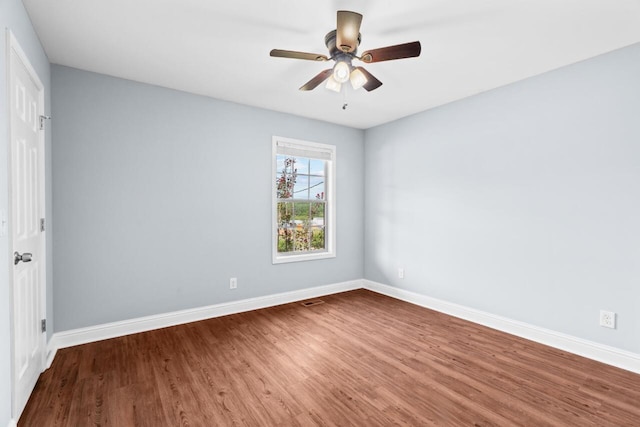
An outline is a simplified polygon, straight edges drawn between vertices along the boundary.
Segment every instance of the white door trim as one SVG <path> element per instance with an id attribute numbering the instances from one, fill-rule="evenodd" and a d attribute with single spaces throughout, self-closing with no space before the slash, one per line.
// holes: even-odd
<path id="1" fill-rule="evenodd" d="M 36 71 L 25 52 L 21 47 L 12 31 L 8 28 L 6 32 L 7 46 L 6 54 L 7 66 L 7 103 L 10 104 L 11 100 L 10 84 L 11 78 L 11 51 L 15 52 L 29 73 L 38 90 L 38 116 L 44 115 L 44 86 Z M 16 396 L 15 365 L 15 335 L 14 330 L 15 326 L 13 304 L 13 273 L 10 269 L 9 276 L 10 308 L 11 342 L 11 391 L 12 403 L 11 408 L 13 420 L 17 421 L 23 408 L 19 408 Z M 8 207 L 9 225 L 7 234 L 9 242 L 9 265 L 13 267 L 13 209 L 12 199 L 13 195 L 11 139 L 11 116 L 13 109 L 8 105 L 9 116 L 8 125 Z M 40 218 L 45 218 L 46 208 L 45 203 L 46 199 L 45 156 L 45 130 L 38 133 L 38 144 L 41 154 L 38 160 L 40 197 Z M 41 282 L 40 309 L 41 319 L 46 319 L 46 291 L 47 287 L 46 276 L 47 255 L 46 250 L 46 231 L 41 233 L 40 244 L 40 252 L 39 273 Z M 44 371 L 46 359 L 46 333 L 41 334 L 42 348 L 39 371 Z"/>

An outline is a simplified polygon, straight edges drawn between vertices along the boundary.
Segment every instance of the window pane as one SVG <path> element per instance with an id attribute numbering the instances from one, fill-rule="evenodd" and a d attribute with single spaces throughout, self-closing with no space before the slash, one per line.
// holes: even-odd
<path id="1" fill-rule="evenodd" d="M 324 221 L 325 215 L 325 203 L 311 203 L 311 220 L 313 226 L 321 226 L 325 225 Z"/>
<path id="2" fill-rule="evenodd" d="M 297 160 L 295 157 L 278 154 L 276 158 L 276 163 L 277 169 L 276 167 L 277 172 L 281 173 L 284 171 L 287 173 L 293 173 L 297 168 Z"/>
<path id="3" fill-rule="evenodd" d="M 298 175 L 299 174 L 308 174 L 309 172 L 309 159 L 304 157 L 293 157 L 295 164 L 294 169 L 297 170 Z"/>
<path id="4" fill-rule="evenodd" d="M 294 208 L 294 204 L 290 202 L 278 202 L 277 212 L 278 218 L 277 216 L 278 226 L 280 227 L 291 226 L 294 218 L 293 219 Z"/>
<path id="5" fill-rule="evenodd" d="M 276 158 L 276 171 L 279 176 L 285 168 L 285 162 L 286 156 L 282 155 L 277 155 Z"/>
<path id="6" fill-rule="evenodd" d="M 298 174 L 294 187 L 293 194 L 293 198 L 304 199 L 309 199 L 309 177 L 306 175 L 302 175 Z"/>
<path id="7" fill-rule="evenodd" d="M 294 216 L 295 220 L 301 223 L 310 221 L 310 211 L 311 203 L 298 202 L 300 203 L 295 203 L 294 210 Z"/>
<path id="8" fill-rule="evenodd" d="M 277 187 L 277 198 L 282 199 L 291 198 L 295 195 L 293 194 L 295 181 L 296 177 L 294 175 L 281 173 L 276 179 Z"/>
<path id="9" fill-rule="evenodd" d="M 294 229 L 284 229 L 280 228 L 278 231 L 278 252 L 289 252 L 293 251 L 294 243 Z"/>
<path id="10" fill-rule="evenodd" d="M 314 227 L 311 230 L 311 249 L 314 250 L 325 249 L 325 232 L 324 228 Z"/>
<path id="11" fill-rule="evenodd" d="M 324 176 L 325 172 L 325 161 L 323 160 L 314 159 L 310 159 L 310 172 L 308 172 L 312 175 L 317 175 Z"/>
<path id="12" fill-rule="evenodd" d="M 311 176 L 309 180 L 310 194 L 310 198 L 314 199 L 320 199 L 325 200 L 325 188 L 324 181 L 325 181 L 324 177 L 317 177 Z"/>
<path id="13" fill-rule="evenodd" d="M 308 251 L 310 247 L 310 232 L 308 227 L 303 227 L 299 228 L 296 228 L 295 232 L 294 251 Z"/>

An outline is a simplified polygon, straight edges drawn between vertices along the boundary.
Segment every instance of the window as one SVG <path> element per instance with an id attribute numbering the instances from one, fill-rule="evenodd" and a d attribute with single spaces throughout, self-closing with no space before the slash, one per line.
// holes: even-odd
<path id="1" fill-rule="evenodd" d="M 273 136 L 273 171 L 272 176 L 273 222 L 272 239 L 273 263 L 279 263 L 335 257 L 335 178 L 335 146 L 296 140 Z"/>

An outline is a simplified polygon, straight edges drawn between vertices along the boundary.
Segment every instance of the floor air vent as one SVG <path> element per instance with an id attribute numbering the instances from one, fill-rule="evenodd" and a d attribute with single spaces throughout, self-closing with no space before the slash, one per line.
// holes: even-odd
<path id="1" fill-rule="evenodd" d="M 301 303 L 302 306 L 308 307 L 317 305 L 322 304 L 325 302 L 321 300 L 309 300 L 311 301 L 306 301 Z"/>

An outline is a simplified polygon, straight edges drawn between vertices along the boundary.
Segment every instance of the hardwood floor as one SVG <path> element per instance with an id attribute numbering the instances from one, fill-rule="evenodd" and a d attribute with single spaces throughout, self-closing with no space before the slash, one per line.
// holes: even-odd
<path id="1" fill-rule="evenodd" d="M 348 426 L 518 426 L 640 426 L 640 376 L 413 305 L 363 290 L 322 297 L 325 303 L 308 307 L 296 303 L 183 325 L 60 350 L 51 367 L 41 377 L 18 426 Z"/>

